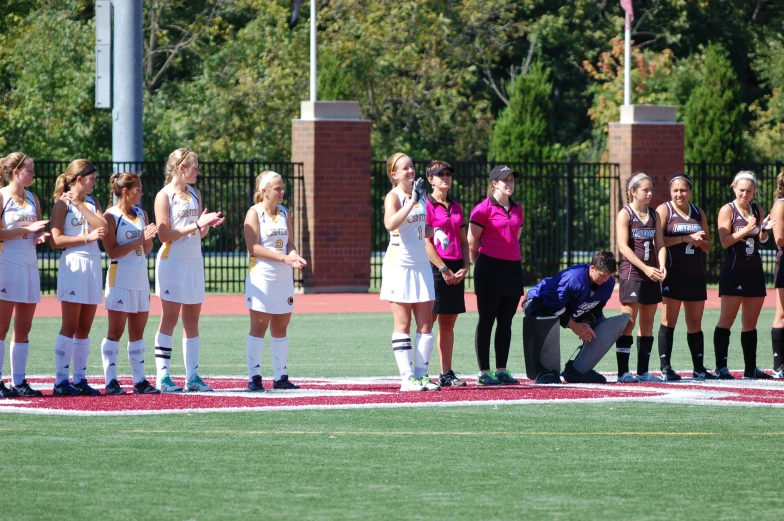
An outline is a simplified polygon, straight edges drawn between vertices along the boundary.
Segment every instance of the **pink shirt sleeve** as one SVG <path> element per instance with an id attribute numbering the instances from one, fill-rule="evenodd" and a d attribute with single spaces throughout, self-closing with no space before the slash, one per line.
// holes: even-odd
<path id="1" fill-rule="evenodd" d="M 470 218 L 470 222 L 476 223 L 482 227 L 484 227 L 487 225 L 488 215 L 488 200 L 486 199 L 480 203 L 472 210 Z"/>

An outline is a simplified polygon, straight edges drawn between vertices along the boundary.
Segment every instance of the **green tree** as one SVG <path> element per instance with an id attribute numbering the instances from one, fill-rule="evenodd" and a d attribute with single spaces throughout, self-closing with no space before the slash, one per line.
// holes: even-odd
<path id="1" fill-rule="evenodd" d="M 729 60 L 725 55 L 722 47 L 717 44 L 710 44 L 705 50 L 704 67 L 701 81 L 692 91 L 684 109 L 685 137 L 685 156 L 687 162 L 731 162 L 743 159 L 743 129 L 744 105 L 740 99 L 740 91 L 736 75 Z"/>
<path id="2" fill-rule="evenodd" d="M 494 126 L 489 148 L 489 156 L 499 161 L 517 161 L 542 162 L 558 160 L 558 147 L 554 145 L 552 128 L 553 110 L 552 96 L 553 92 L 550 70 L 539 62 L 535 62 L 526 73 L 515 78 L 510 88 L 511 93 L 508 106 L 501 112 Z"/>

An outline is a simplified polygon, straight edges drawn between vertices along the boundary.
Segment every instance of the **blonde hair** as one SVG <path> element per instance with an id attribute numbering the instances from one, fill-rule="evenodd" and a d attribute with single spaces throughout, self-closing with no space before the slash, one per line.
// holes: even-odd
<path id="1" fill-rule="evenodd" d="M 118 201 L 122 198 L 122 193 L 123 189 L 128 189 L 129 191 L 141 183 L 140 178 L 142 174 L 141 173 L 135 174 L 137 173 L 124 172 L 126 173 L 113 173 L 110 179 L 111 187 L 111 193 L 116 196 Z M 112 202 L 107 207 L 112 206 Z"/>
<path id="2" fill-rule="evenodd" d="M 630 204 L 632 201 L 632 190 L 636 190 L 640 185 L 643 180 L 647 180 L 651 181 L 651 178 L 647 175 L 641 172 L 637 172 L 632 175 L 627 181 L 626 193 L 627 197 L 627 204 Z"/>
<path id="3" fill-rule="evenodd" d="M 63 194 L 70 189 L 72 183 L 74 183 L 80 176 L 84 176 L 92 174 L 96 172 L 96 169 L 92 163 L 84 159 L 77 159 L 68 164 L 65 172 L 59 175 L 56 181 L 53 197 L 55 201 L 58 201 Z"/>
<path id="4" fill-rule="evenodd" d="M 743 180 L 747 180 L 751 181 L 754 185 L 755 189 L 754 198 L 758 195 L 763 196 L 762 191 L 759 189 L 756 175 L 751 171 L 739 171 L 734 177 L 731 186 L 733 189 L 739 181 Z"/>
<path id="5" fill-rule="evenodd" d="M 257 177 L 255 183 L 255 189 L 253 199 L 253 203 L 261 203 L 263 200 L 263 190 L 267 189 L 271 181 L 276 178 L 282 178 L 279 174 L 273 171 L 262 171 Z"/>
<path id="6" fill-rule="evenodd" d="M 184 148 L 177 149 L 169 155 L 166 166 L 165 184 L 169 184 L 176 173 L 179 165 L 190 166 L 193 162 L 198 160 L 197 154 L 189 149 Z"/>
<path id="7" fill-rule="evenodd" d="M 396 163 L 403 157 L 408 157 L 405 153 L 398 152 L 388 157 L 386 164 L 386 168 L 387 174 L 393 187 L 397 186 L 397 183 L 392 174 L 393 174 Z"/>
<path id="8" fill-rule="evenodd" d="M 21 152 L 13 152 L 0 160 L 0 187 L 4 186 L 2 182 L 9 183 L 13 180 L 13 171 L 21 168 L 29 157 L 25 154 Z"/>
<path id="9" fill-rule="evenodd" d="M 774 196 L 777 199 L 781 199 L 784 194 L 784 170 L 777 175 L 777 187 Z"/>

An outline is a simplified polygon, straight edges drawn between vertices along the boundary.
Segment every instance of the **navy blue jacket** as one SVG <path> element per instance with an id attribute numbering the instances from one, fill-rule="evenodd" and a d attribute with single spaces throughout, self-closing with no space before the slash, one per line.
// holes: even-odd
<path id="1" fill-rule="evenodd" d="M 602 309 L 611 296 L 615 286 L 615 279 L 611 277 L 594 291 L 589 274 L 590 263 L 573 266 L 564 270 L 555 276 L 546 278 L 528 291 L 527 300 L 532 301 L 526 308 L 526 315 L 533 316 L 561 315 L 561 326 L 566 327 L 571 319 L 577 322 L 588 322 L 595 326 L 604 319 Z"/>

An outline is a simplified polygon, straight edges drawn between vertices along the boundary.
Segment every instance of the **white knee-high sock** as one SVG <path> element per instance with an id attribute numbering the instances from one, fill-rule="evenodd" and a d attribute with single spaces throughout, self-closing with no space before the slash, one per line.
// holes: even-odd
<path id="1" fill-rule="evenodd" d="M 108 385 L 113 380 L 117 380 L 117 367 L 119 348 L 119 343 L 104 337 L 101 346 L 101 351 L 103 367 L 105 375 L 105 383 Z"/>
<path id="2" fill-rule="evenodd" d="M 5 340 L 0 340 L 0 382 L 2 382 L 2 376 L 4 364 L 5 356 Z"/>
<path id="3" fill-rule="evenodd" d="M 255 337 L 248 335 L 246 342 L 246 359 L 249 377 L 250 382 L 254 376 L 261 376 L 261 365 L 263 358 L 264 338 Z"/>
<path id="4" fill-rule="evenodd" d="M 186 373 L 186 381 L 198 375 L 198 370 L 200 351 L 200 337 L 198 336 L 193 338 L 184 338 L 183 336 L 182 342 Z"/>
<path id="5" fill-rule="evenodd" d="M 133 342 L 128 342 L 127 346 L 128 358 L 131 366 L 134 384 L 137 384 L 145 380 L 145 352 L 146 348 L 144 338 Z"/>
<path id="6" fill-rule="evenodd" d="M 416 344 L 414 376 L 418 380 L 419 379 L 428 374 L 429 363 L 434 343 L 434 336 L 431 334 L 420 334 L 418 333 L 415 340 Z"/>
<path id="7" fill-rule="evenodd" d="M 155 350 L 157 374 L 157 379 L 159 380 L 170 374 L 170 363 L 172 351 L 172 337 L 161 333 L 156 333 L 155 338 Z"/>
<path id="8" fill-rule="evenodd" d="M 74 383 L 77 383 L 86 378 L 87 363 L 90 350 L 90 338 L 80 339 L 73 337 L 73 361 L 72 366 Z"/>
<path id="9" fill-rule="evenodd" d="M 72 357 L 74 348 L 73 339 L 59 334 L 56 338 L 54 351 L 55 359 L 55 368 L 56 374 L 55 383 L 60 384 L 69 380 L 70 364 Z M 12 342 L 12 354 L 14 344 Z"/>
<path id="10" fill-rule="evenodd" d="M 287 337 L 277 338 L 271 337 L 270 347 L 270 351 L 272 359 L 274 380 L 280 380 L 283 375 L 287 375 L 287 363 L 289 344 Z"/>
<path id="11" fill-rule="evenodd" d="M 393 351 L 399 370 L 400 375 L 404 380 L 412 376 L 412 370 L 411 366 L 412 358 L 412 352 L 411 341 L 408 334 L 395 332 L 392 335 L 392 345 Z"/>
<path id="12" fill-rule="evenodd" d="M 12 341 L 10 345 L 11 364 L 11 368 L 13 383 L 15 385 L 21 385 L 25 379 L 26 375 L 26 368 L 29 350 L 29 342 L 16 342 Z M 66 375 L 65 379 L 68 380 L 67 364 L 66 367 Z"/>

